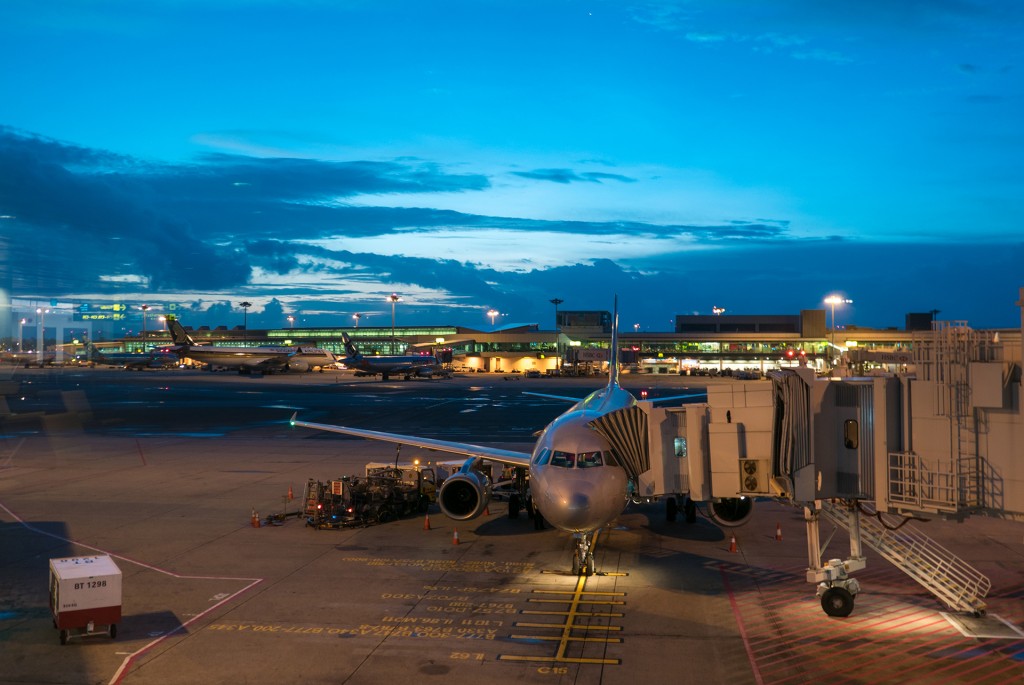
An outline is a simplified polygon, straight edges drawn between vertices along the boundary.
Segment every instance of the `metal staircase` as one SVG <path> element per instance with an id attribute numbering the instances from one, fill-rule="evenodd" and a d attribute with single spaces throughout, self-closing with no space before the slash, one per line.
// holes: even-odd
<path id="1" fill-rule="evenodd" d="M 983 599 L 991 588 L 991 581 L 983 574 L 909 524 L 896 527 L 901 519 L 876 513 L 861 504 L 861 510 L 866 516 L 846 506 L 823 501 L 822 510 L 832 521 L 849 531 L 859 527 L 861 541 L 884 557 L 930 592 L 951 609 L 981 615 L 985 613 L 986 605 Z"/>

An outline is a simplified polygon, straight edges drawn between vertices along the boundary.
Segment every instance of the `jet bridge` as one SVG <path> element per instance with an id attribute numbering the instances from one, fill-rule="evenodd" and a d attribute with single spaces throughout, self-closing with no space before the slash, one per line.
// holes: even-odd
<path id="1" fill-rule="evenodd" d="M 862 545 L 873 548 L 954 610 L 983 615 L 990 584 L 986 577 L 908 524 L 907 515 L 940 514 L 957 518 L 979 511 L 980 502 L 993 501 L 994 485 L 970 474 L 978 472 L 976 442 L 963 436 L 965 421 L 954 414 L 958 397 L 971 388 L 966 375 L 944 373 L 952 388 L 906 378 L 884 377 L 838 380 L 818 379 L 812 370 L 804 367 L 769 373 L 770 382 L 725 383 L 708 386 L 708 403 L 656 408 L 650 401 L 601 417 L 591 425 L 612 443 L 633 484 L 633 498 L 639 502 L 671 497 L 667 511 L 673 515 L 677 499 L 683 498 L 692 517 L 692 501 L 708 502 L 709 515 L 721 525 L 740 525 L 751 513 L 753 498 L 768 496 L 804 508 L 808 540 L 807 582 L 817 583 L 823 609 L 832 616 L 848 616 L 861 586 L 851 575 L 866 566 Z M 823 560 L 819 526 L 822 516 L 851 533 L 848 558 Z M 937 420 L 945 420 L 949 452 L 940 451 L 949 466 L 941 473 L 929 466 L 929 456 L 910 449 L 913 444 L 933 446 L 934 436 L 917 436 L 914 425 L 933 434 Z M 1015 378 L 1013 365 L 1000 366 L 1006 374 L 994 374 L 992 365 L 984 364 L 972 371 L 976 386 L 975 401 L 991 404 L 1003 395 L 985 387 L 994 384 L 1005 388 L 1004 377 Z M 927 401 L 927 411 L 913 406 L 912 398 Z M 986 423 L 976 419 L 968 428 Z"/>

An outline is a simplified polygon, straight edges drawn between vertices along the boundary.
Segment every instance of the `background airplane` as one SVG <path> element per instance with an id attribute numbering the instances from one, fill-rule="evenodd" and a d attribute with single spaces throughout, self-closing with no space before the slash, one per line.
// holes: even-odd
<path id="1" fill-rule="evenodd" d="M 175 318 L 169 316 L 167 320 L 176 350 L 180 357 L 187 358 L 209 365 L 237 369 L 239 373 L 286 371 L 301 372 L 324 369 L 335 365 L 337 360 L 331 352 L 318 348 L 306 347 L 221 347 L 206 345 L 197 345 L 188 333 Z"/>
<path id="2" fill-rule="evenodd" d="M 455 520 L 470 520 L 482 514 L 490 499 L 492 485 L 484 459 L 521 469 L 529 474 L 526 505 L 534 514 L 535 524 L 539 527 L 544 520 L 575 537 L 573 573 L 589 575 L 595 571 L 591 546 L 595 533 L 619 517 L 629 500 L 629 480 L 610 441 L 592 427 L 595 422 L 618 412 L 631 410 L 638 403 L 633 395 L 619 385 L 618 338 L 618 318 L 616 310 L 613 321 L 608 382 L 606 386 L 589 394 L 547 425 L 540 434 L 531 453 L 340 426 L 300 421 L 293 414 L 292 425 L 464 455 L 469 457 L 458 473 L 446 479 L 439 491 L 438 501 L 444 513 Z M 707 508 L 713 519 L 723 525 L 740 525 L 750 516 L 751 502 L 728 502 Z M 510 499 L 510 516 L 518 513 L 519 501 Z"/>
<path id="3" fill-rule="evenodd" d="M 364 373 L 373 375 L 382 374 L 382 380 L 387 381 L 391 375 L 401 375 L 405 380 L 409 380 L 413 376 L 425 378 L 448 375 L 440 361 L 433 355 L 366 356 L 360 353 L 346 332 L 342 334 L 347 357 L 338 360 L 350 369 L 355 369 Z"/>
<path id="4" fill-rule="evenodd" d="M 179 358 L 176 353 L 162 349 L 154 349 L 149 352 L 143 353 L 113 352 L 104 352 L 100 350 L 91 343 L 87 342 L 85 346 L 88 361 L 93 363 L 129 369 L 159 368 L 178 365 Z"/>

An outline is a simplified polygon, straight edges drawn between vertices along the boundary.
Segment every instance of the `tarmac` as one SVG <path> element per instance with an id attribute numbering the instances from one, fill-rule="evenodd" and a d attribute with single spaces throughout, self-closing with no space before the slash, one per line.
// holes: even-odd
<path id="1" fill-rule="evenodd" d="M 696 523 L 667 522 L 663 504 L 629 505 L 614 527 L 600 533 L 594 551 L 599 574 L 583 579 L 570 575 L 572 539 L 556 529 L 536 530 L 524 513 L 509 520 L 505 503 L 494 500 L 481 518 L 458 524 L 438 512 L 360 529 L 315 530 L 296 515 L 305 481 L 361 473 L 366 462 L 396 459 L 394 446 L 289 427 L 292 412 L 306 419 L 529 450 L 533 433 L 565 408 L 559 401 L 522 395 L 524 390 L 581 397 L 604 379 L 524 379 L 512 382 L 497 374 L 472 374 L 450 380 L 384 382 L 329 373 L 254 378 L 189 371 L 130 372 L 95 369 L 6 370 L 0 377 L 9 412 L 0 419 L 0 683 L 336 683 L 431 682 L 474 685 L 486 682 L 622 684 L 642 682 L 764 684 L 830 683 L 1024 683 L 1024 524 L 989 518 L 914 524 L 989 576 L 993 584 L 984 620 L 953 616 L 925 590 L 869 550 L 853 615 L 845 619 L 826 616 L 803 574 L 807 564 L 802 510 L 767 500 L 758 502 L 750 524 L 726 531 L 700 515 Z M 47 598 L 48 559 L 108 553 L 123 573 L 123 615 L 116 639 L 96 635 L 60 645 Z M 702 379 L 626 376 L 625 387 L 664 396 L 699 386 Z M 848 537 L 840 530 L 828 545 L 827 556 L 846 556 Z M 263 524 L 270 514 L 285 514 L 279 525 L 252 526 L 253 510 Z M 438 458 L 406 447 L 400 460 Z"/>

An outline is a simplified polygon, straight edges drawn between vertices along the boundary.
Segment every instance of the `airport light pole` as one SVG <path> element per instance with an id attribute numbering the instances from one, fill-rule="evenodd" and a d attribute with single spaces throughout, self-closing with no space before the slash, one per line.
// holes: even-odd
<path id="1" fill-rule="evenodd" d="M 23 318 L 20 320 L 19 331 L 18 352 L 23 352 L 23 326 L 27 323 L 27 319 Z"/>
<path id="2" fill-rule="evenodd" d="M 395 347 L 395 306 L 401 299 L 397 294 L 393 293 L 387 298 L 390 301 L 392 310 L 392 349 L 392 354 L 394 354 Z"/>
<path id="3" fill-rule="evenodd" d="M 352 317 L 355 322 L 355 328 L 358 329 L 360 320 L 361 319 L 363 315 L 360 313 L 356 313 L 352 315 Z"/>
<path id="4" fill-rule="evenodd" d="M 832 360 L 835 353 L 835 334 L 836 330 L 835 315 L 835 309 L 836 305 L 849 304 L 853 302 L 851 299 L 844 298 L 838 295 L 831 295 L 825 298 L 824 302 L 830 305 L 831 309 L 831 316 L 832 322 L 831 326 L 830 351 L 829 359 Z M 834 367 L 834 363 L 829 365 Z"/>
<path id="5" fill-rule="evenodd" d="M 244 301 L 238 304 L 243 308 L 244 313 L 243 318 L 243 339 L 247 341 L 247 314 L 248 308 L 252 306 L 252 302 Z"/>
<path id="6" fill-rule="evenodd" d="M 45 314 L 50 311 L 47 309 L 37 308 L 36 312 L 39 317 L 38 327 L 37 344 L 38 351 L 37 356 L 40 361 L 41 362 L 45 348 Z"/>
<path id="7" fill-rule="evenodd" d="M 562 363 L 560 352 L 560 329 L 558 317 L 558 306 L 564 302 L 564 300 L 559 298 L 554 298 L 549 301 L 554 305 L 555 315 L 556 347 L 556 371 L 560 374 Z"/>
<path id="8" fill-rule="evenodd" d="M 287 322 L 288 320 L 290 329 L 294 329 L 294 322 L 295 318 L 292 314 L 287 316 Z"/>
<path id="9" fill-rule="evenodd" d="M 491 309 L 487 312 L 487 316 L 491 319 L 492 332 L 495 326 L 495 321 L 496 317 L 500 314 L 497 310 Z"/>
<path id="10" fill-rule="evenodd" d="M 719 316 L 726 311 L 725 308 L 718 307 L 713 305 L 713 309 L 712 310 L 714 315 Z"/>
<path id="11" fill-rule="evenodd" d="M 147 313 L 150 308 L 151 307 L 145 304 L 140 306 L 142 313 L 142 319 L 143 323 L 142 328 L 142 351 L 145 352 L 145 341 L 147 329 Z"/>

